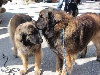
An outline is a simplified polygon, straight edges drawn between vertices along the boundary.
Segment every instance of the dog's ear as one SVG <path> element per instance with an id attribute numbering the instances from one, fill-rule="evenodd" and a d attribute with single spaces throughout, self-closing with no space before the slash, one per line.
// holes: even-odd
<path id="1" fill-rule="evenodd" d="M 53 14 L 50 10 L 48 13 L 48 19 L 52 19 L 53 18 Z"/>
<path id="2" fill-rule="evenodd" d="M 49 11 L 48 14 L 48 23 L 49 27 L 56 25 L 55 24 L 54 16 L 53 12 Z"/>
<path id="3" fill-rule="evenodd" d="M 26 46 L 27 44 L 26 40 L 26 36 L 25 33 L 21 33 L 21 38 L 20 42 L 24 43 L 22 44 Z"/>
<path id="4" fill-rule="evenodd" d="M 49 22 L 48 22 L 50 26 L 54 26 L 59 22 L 63 19 L 62 18 L 60 14 L 53 12 L 48 12 L 48 18 Z"/>
<path id="5" fill-rule="evenodd" d="M 62 19 L 61 15 L 59 14 L 55 14 L 54 17 L 55 22 L 57 23 L 61 21 Z"/>

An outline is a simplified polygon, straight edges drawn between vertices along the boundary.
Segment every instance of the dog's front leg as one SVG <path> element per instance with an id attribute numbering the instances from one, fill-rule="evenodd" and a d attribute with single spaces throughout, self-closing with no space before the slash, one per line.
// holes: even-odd
<path id="1" fill-rule="evenodd" d="M 17 53 L 18 55 L 17 49 L 15 43 L 14 44 L 14 50 L 13 48 L 15 58 L 19 57 L 18 56 Z"/>
<path id="2" fill-rule="evenodd" d="M 66 53 L 66 70 L 62 70 L 62 72 L 61 75 L 66 75 L 66 72 L 68 72 L 69 75 L 71 75 L 71 72 L 73 68 L 73 66 L 75 62 L 75 60 L 77 56 L 77 54 L 71 54 L 71 53 L 69 53 L 68 52 Z M 66 71 L 67 70 L 67 71 Z"/>
<path id="3" fill-rule="evenodd" d="M 58 56 L 60 55 L 56 54 L 56 75 L 60 75 L 61 73 L 61 72 L 63 65 L 63 59 Z"/>
<path id="4" fill-rule="evenodd" d="M 21 75 L 25 74 L 27 72 L 28 64 L 28 56 L 23 54 L 24 53 L 20 53 L 20 57 L 22 61 L 23 67 L 23 68 L 20 72 Z"/>
<path id="5" fill-rule="evenodd" d="M 100 62 L 100 41 L 98 44 L 98 41 L 93 41 L 94 45 L 96 46 L 96 50 L 97 60 L 98 61 Z"/>
<path id="6" fill-rule="evenodd" d="M 35 66 L 34 71 L 35 69 L 35 75 L 40 75 L 41 72 L 40 71 L 41 60 L 42 54 L 41 48 L 40 50 L 35 52 Z"/>

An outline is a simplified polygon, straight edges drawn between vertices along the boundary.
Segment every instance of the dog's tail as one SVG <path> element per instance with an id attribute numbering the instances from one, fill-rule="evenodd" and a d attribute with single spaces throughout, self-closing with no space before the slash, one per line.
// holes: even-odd
<path id="1" fill-rule="evenodd" d="M 14 42 L 14 37 L 15 29 L 13 29 L 13 27 L 11 23 L 12 18 L 11 18 L 8 25 L 8 31 L 10 38 L 11 41 Z"/>

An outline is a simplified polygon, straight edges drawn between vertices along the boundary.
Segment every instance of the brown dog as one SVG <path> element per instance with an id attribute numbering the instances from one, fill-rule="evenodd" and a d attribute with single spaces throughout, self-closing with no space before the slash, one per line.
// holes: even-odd
<path id="1" fill-rule="evenodd" d="M 18 26 L 23 23 L 32 21 L 32 18 L 28 15 L 21 14 L 17 14 L 15 15 L 10 19 L 9 23 L 8 28 L 10 35 L 12 41 L 14 46 L 14 54 L 16 58 L 17 56 L 17 51 L 14 41 L 14 37 L 15 31 Z"/>
<path id="2" fill-rule="evenodd" d="M 27 72 L 28 64 L 28 55 L 31 54 L 35 54 L 35 73 L 36 75 L 40 75 L 40 71 L 41 59 L 42 55 L 41 48 L 41 44 L 43 40 L 42 39 L 40 35 L 39 30 L 35 27 L 36 23 L 35 21 L 31 21 L 31 19 L 28 15 L 18 14 L 20 15 L 15 15 L 10 21 L 10 32 L 12 40 L 14 45 L 16 55 L 18 52 L 18 56 L 21 58 L 23 65 L 23 69 L 20 71 L 21 75 L 25 74 Z"/>
<path id="3" fill-rule="evenodd" d="M 38 20 L 37 21 L 37 28 L 42 30 L 42 33 L 48 42 L 48 43 L 53 50 L 56 54 L 56 73 L 60 74 L 61 69 L 62 71 L 63 62 L 63 54 L 62 37 L 62 29 L 64 29 L 64 38 L 65 36 L 64 40 L 65 44 L 64 45 L 66 49 L 66 70 L 65 70 L 63 70 L 61 74 L 62 75 L 66 75 L 66 71 L 67 70 L 68 71 L 69 75 L 71 75 L 72 67 L 73 69 L 73 64 L 75 63 L 75 59 L 76 59 L 78 54 L 83 50 L 85 49 L 88 43 L 92 40 L 94 43 L 96 47 L 97 51 L 97 60 L 100 60 L 100 45 L 99 41 L 100 43 L 99 37 L 100 39 L 100 15 L 92 14 L 84 14 L 76 18 L 74 18 L 70 15 L 66 13 L 63 11 L 59 11 L 55 9 L 51 8 L 47 8 L 42 10 L 41 9 Z"/>

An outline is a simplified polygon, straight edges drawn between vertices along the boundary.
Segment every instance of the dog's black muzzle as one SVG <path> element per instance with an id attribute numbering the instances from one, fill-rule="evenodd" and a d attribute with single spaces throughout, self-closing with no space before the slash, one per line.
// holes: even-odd
<path id="1" fill-rule="evenodd" d="M 36 28 L 39 30 L 43 30 L 45 27 L 45 25 L 41 23 L 37 23 Z"/>

